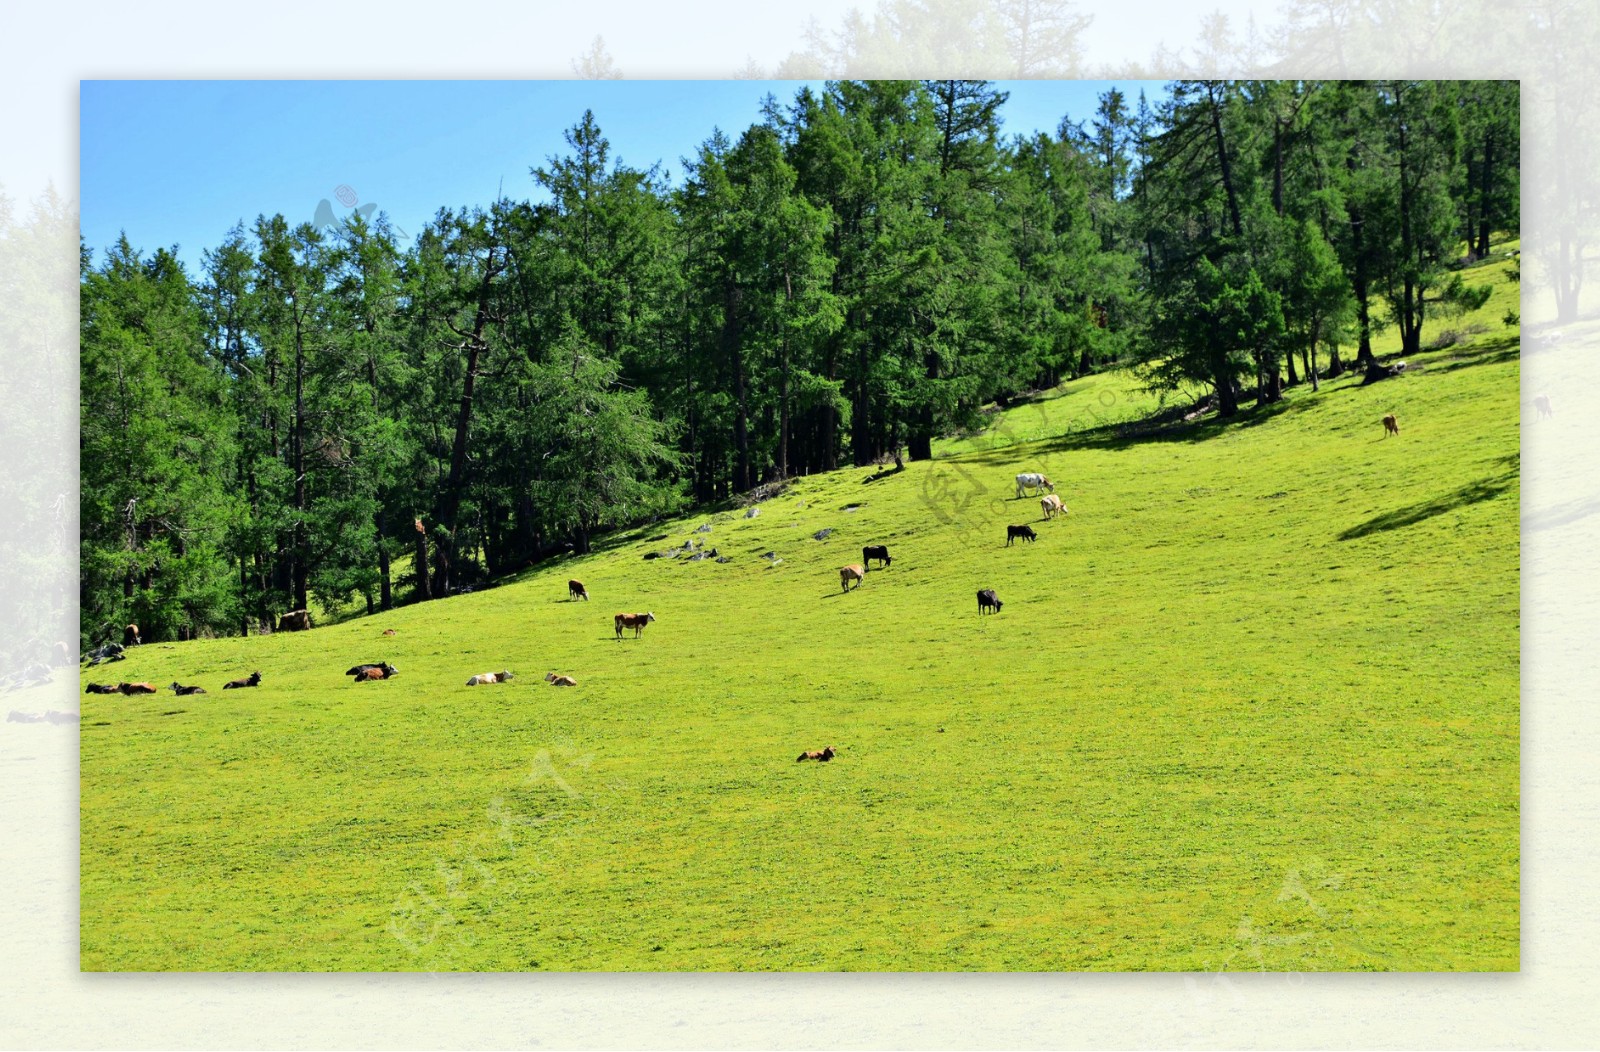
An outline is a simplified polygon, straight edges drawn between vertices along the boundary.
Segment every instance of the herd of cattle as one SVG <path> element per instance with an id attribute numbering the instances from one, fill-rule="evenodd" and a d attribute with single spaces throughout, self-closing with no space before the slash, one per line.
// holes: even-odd
<path id="1" fill-rule="evenodd" d="M 862 562 L 839 568 L 841 590 L 849 592 L 853 583 L 858 589 L 874 561 L 880 570 L 893 564 L 887 545 L 866 545 L 862 550 Z M 1040 503 L 1046 522 L 1067 509 L 1047 477 L 1036 472 L 1016 475 L 1016 492 L 1019 500 L 1029 492 L 1047 491 Z M 91 666 L 106 661 L 124 660 L 126 648 L 142 644 L 138 624 L 125 626 L 123 644 L 107 643 L 87 655 Z M 358 683 L 380 681 L 394 677 L 398 671 L 391 663 L 385 661 L 355 665 L 344 673 Z M 653 612 L 614 614 L 613 619 L 615 638 L 620 641 L 625 629 L 631 628 L 638 639 L 647 625 L 657 620 Z M 136 695 L 158 693 L 156 685 L 146 682 L 121 682 L 114 685 L 88 683 L 86 693 Z M 474 674 L 466 682 L 467 686 L 502 684 L 516 678 L 510 670 Z M 999 613 L 1004 605 L 991 587 L 977 591 L 979 614 Z M 304 630 L 311 626 L 309 614 L 304 610 L 287 613 L 279 621 L 279 630 Z M 1032 543 L 1038 534 L 1027 524 L 1007 525 L 1007 547 L 1019 538 Z M 254 688 L 262 682 L 261 672 L 257 671 L 224 684 L 222 689 Z M 568 601 L 589 601 L 589 592 L 583 582 L 575 579 L 568 581 Z M 206 694 L 204 687 L 174 682 L 167 687 L 179 696 Z M 577 686 L 575 678 L 552 671 L 543 678 L 553 686 Z M 802 753 L 799 760 L 829 761 L 835 753 L 831 746 L 821 750 Z M 383 633 L 386 637 L 396 635 L 392 627 Z"/>

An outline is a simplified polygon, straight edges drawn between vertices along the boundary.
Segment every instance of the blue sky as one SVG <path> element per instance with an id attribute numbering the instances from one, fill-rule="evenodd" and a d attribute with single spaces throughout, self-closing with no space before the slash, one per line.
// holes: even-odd
<path id="1" fill-rule="evenodd" d="M 292 224 L 311 221 L 323 199 L 344 215 L 336 190 L 388 213 L 397 229 L 414 236 L 441 207 L 489 204 L 500 186 L 515 200 L 538 196 L 528 169 L 568 150 L 562 134 L 590 107 L 612 147 L 612 157 L 642 168 L 661 161 L 676 183 L 681 177 L 680 157 L 690 156 L 716 126 L 734 137 L 760 118 L 760 101 L 769 91 L 788 103 L 800 82 L 728 81 L 570 81 L 84 81 L 81 90 L 81 225 L 96 261 L 122 230 L 145 253 L 176 244 L 192 276 L 198 274 L 204 249 L 214 247 L 236 222 L 281 212 Z M 1089 116 L 1109 82 L 1000 81 L 1011 96 L 1002 111 L 1006 134 L 1053 131 L 1065 114 L 1078 121 Z M 1121 83 L 1132 102 L 1145 87 L 1153 102 L 1163 92 L 1159 84 Z"/>

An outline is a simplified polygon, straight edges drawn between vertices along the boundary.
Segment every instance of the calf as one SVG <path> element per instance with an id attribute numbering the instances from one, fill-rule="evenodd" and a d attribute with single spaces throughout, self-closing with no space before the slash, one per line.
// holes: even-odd
<path id="1" fill-rule="evenodd" d="M 114 694 L 118 693 L 118 688 L 114 685 L 110 685 L 94 683 L 89 683 L 86 687 L 86 693 L 93 694 Z"/>
<path id="2" fill-rule="evenodd" d="M 307 630 L 311 627 L 311 623 L 308 611 L 303 609 L 285 613 L 280 617 L 277 631 L 302 631 Z"/>
<path id="3" fill-rule="evenodd" d="M 850 582 L 855 581 L 858 588 L 863 581 L 867 570 L 865 566 L 860 564 L 853 564 L 839 569 L 842 591 L 848 591 Z"/>
<path id="4" fill-rule="evenodd" d="M 813 760 L 821 762 L 827 762 L 831 760 L 835 754 L 834 750 L 830 745 L 821 750 L 814 750 L 806 751 L 798 756 L 796 762 L 801 762 L 809 760 Z"/>
<path id="5" fill-rule="evenodd" d="M 1548 417 L 1553 417 L 1553 412 L 1550 401 L 1547 395 L 1540 394 L 1533 400 L 1538 413 L 1538 418 L 1542 419 Z"/>
<path id="6" fill-rule="evenodd" d="M 123 645 L 125 647 L 141 645 L 139 625 L 130 623 L 125 627 Z"/>
<path id="7" fill-rule="evenodd" d="M 117 690 L 124 695 L 145 694 L 152 694 L 156 693 L 157 689 L 153 684 L 145 682 L 138 683 L 119 683 Z"/>
<path id="8" fill-rule="evenodd" d="M 173 690 L 176 695 L 181 696 L 203 694 L 207 693 L 201 686 L 185 686 L 181 685 L 175 681 L 169 685 L 169 689 Z"/>
<path id="9" fill-rule="evenodd" d="M 261 681 L 261 673 L 257 671 L 244 678 L 234 680 L 224 684 L 224 689 L 250 688 L 257 687 Z"/>
<path id="10" fill-rule="evenodd" d="M 467 682 L 466 686 L 485 685 L 508 682 L 515 677 L 508 669 L 499 673 L 485 673 L 472 676 Z"/>
<path id="11" fill-rule="evenodd" d="M 1029 542 L 1036 540 L 1036 533 L 1029 525 L 1007 525 L 1008 538 L 1005 546 L 1011 546 L 1016 539 L 1021 538 Z"/>
<path id="12" fill-rule="evenodd" d="M 631 614 L 619 613 L 614 615 L 616 638 L 621 639 L 624 628 L 634 628 L 635 639 L 639 637 L 647 624 L 656 620 L 652 612 Z"/>
<path id="13" fill-rule="evenodd" d="M 865 546 L 862 551 L 863 557 L 863 565 L 869 565 L 871 560 L 878 559 L 884 567 L 890 566 L 892 562 L 886 545 Z"/>
<path id="14" fill-rule="evenodd" d="M 1050 494 L 1041 499 L 1041 505 L 1045 519 L 1049 520 L 1056 514 L 1067 510 L 1065 504 L 1058 495 Z"/>
<path id="15" fill-rule="evenodd" d="M 552 686 L 576 686 L 577 682 L 574 678 L 564 675 L 559 675 L 552 671 L 545 678 Z"/>
<path id="16" fill-rule="evenodd" d="M 1385 438 L 1392 434 L 1398 436 L 1400 432 L 1395 414 L 1390 414 L 1383 417 L 1382 422 L 1385 429 Z"/>
<path id="17" fill-rule="evenodd" d="M 997 614 L 1004 604 L 998 598 L 994 590 L 986 588 L 976 592 L 980 615 L 990 610 Z"/>
<path id="18" fill-rule="evenodd" d="M 589 597 L 583 582 L 574 579 L 569 581 L 569 600 L 576 600 L 580 599 L 587 601 Z"/>

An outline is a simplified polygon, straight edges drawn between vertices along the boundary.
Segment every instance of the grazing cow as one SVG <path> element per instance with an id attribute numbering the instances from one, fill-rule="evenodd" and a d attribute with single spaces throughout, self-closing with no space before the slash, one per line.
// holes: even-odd
<path id="1" fill-rule="evenodd" d="M 835 752 L 832 746 L 828 746 L 821 750 L 812 750 L 806 751 L 798 756 L 796 762 L 801 762 L 809 760 L 813 760 L 821 762 L 828 762 L 834 757 Z"/>
<path id="2" fill-rule="evenodd" d="M 181 696 L 204 694 L 208 693 L 201 686 L 185 686 L 181 685 L 175 681 L 169 685 L 169 689 L 173 690 L 176 695 Z"/>
<path id="3" fill-rule="evenodd" d="M 248 677 L 234 680 L 224 684 L 223 689 L 227 689 L 250 688 L 257 687 L 261 681 L 261 673 L 257 670 Z"/>
<path id="4" fill-rule="evenodd" d="M 472 676 L 467 682 L 466 686 L 485 685 L 508 682 L 515 677 L 508 669 L 497 673 L 485 673 Z"/>
<path id="5" fill-rule="evenodd" d="M 560 675 L 552 671 L 545 678 L 552 686 L 576 686 L 577 682 L 574 678 L 564 675 Z"/>
<path id="6" fill-rule="evenodd" d="M 621 640 L 623 630 L 630 627 L 634 629 L 635 638 L 639 637 L 647 624 L 655 620 L 653 613 L 618 613 L 614 615 L 614 622 L 617 640 Z"/>
<path id="7" fill-rule="evenodd" d="M 887 546 L 878 545 L 864 547 L 862 552 L 863 556 L 863 565 L 869 565 L 871 560 L 876 559 L 880 561 L 884 567 L 889 567 L 892 563 Z"/>
<path id="8" fill-rule="evenodd" d="M 383 674 L 382 679 L 397 674 L 397 669 L 385 661 L 380 663 L 364 663 L 347 670 L 346 675 L 359 678 L 363 676 L 370 670 L 380 670 Z"/>
<path id="9" fill-rule="evenodd" d="M 128 624 L 124 630 L 124 634 L 123 647 L 141 645 L 140 632 L 138 624 Z"/>
<path id="10" fill-rule="evenodd" d="M 1400 432 L 1398 426 L 1395 414 L 1390 414 L 1383 417 L 1382 421 L 1385 431 L 1385 439 L 1390 433 L 1398 436 Z"/>
<path id="11" fill-rule="evenodd" d="M 848 591 L 850 582 L 854 581 L 858 589 L 863 580 L 868 568 L 858 563 L 843 567 L 839 570 L 842 591 Z"/>
<path id="12" fill-rule="evenodd" d="M 569 600 L 576 600 L 581 599 L 587 601 L 589 597 L 584 584 L 578 580 L 574 579 L 569 581 Z"/>
<path id="13" fill-rule="evenodd" d="M 1052 493 L 1040 499 L 1045 520 L 1049 520 L 1057 513 L 1067 511 L 1066 506 L 1059 496 Z"/>
<path id="14" fill-rule="evenodd" d="M 1553 417 L 1553 412 L 1550 401 L 1547 395 L 1540 394 L 1533 400 L 1538 413 L 1538 418 Z"/>
<path id="15" fill-rule="evenodd" d="M 119 683 L 117 690 L 124 695 L 145 694 L 153 694 L 157 692 L 157 688 L 153 684 L 146 682 L 138 683 Z"/>
<path id="16" fill-rule="evenodd" d="M 980 615 L 991 609 L 996 613 L 1000 612 L 1003 604 L 998 598 L 994 590 L 987 588 L 977 591 L 977 597 Z"/>
<path id="17" fill-rule="evenodd" d="M 89 683 L 86 687 L 86 693 L 93 694 L 114 694 L 118 693 L 118 688 L 114 685 L 110 685 L 94 683 Z"/>
<path id="18" fill-rule="evenodd" d="M 1036 540 L 1036 533 L 1029 525 L 1007 525 L 1008 538 L 1005 546 L 1011 546 L 1014 540 L 1021 538 L 1029 542 Z"/>
<path id="19" fill-rule="evenodd" d="M 1054 493 L 1054 486 L 1047 477 L 1039 473 L 1025 473 L 1016 475 L 1016 495 L 1019 499 L 1024 496 L 1026 488 L 1037 490 L 1042 488 Z"/>
<path id="20" fill-rule="evenodd" d="M 303 609 L 285 613 L 281 616 L 276 630 L 282 632 L 289 631 L 300 631 L 309 630 L 311 623 L 308 611 Z"/>

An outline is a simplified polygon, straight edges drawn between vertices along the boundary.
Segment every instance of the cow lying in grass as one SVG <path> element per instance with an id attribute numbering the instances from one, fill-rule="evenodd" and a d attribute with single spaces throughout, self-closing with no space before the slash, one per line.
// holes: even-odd
<path id="1" fill-rule="evenodd" d="M 983 589 L 976 592 L 980 615 L 990 610 L 996 613 L 1000 612 L 1003 605 L 993 589 Z"/>
<path id="2" fill-rule="evenodd" d="M 93 694 L 114 694 L 118 693 L 118 689 L 116 685 L 112 685 L 93 683 L 89 683 L 86 687 L 86 693 Z"/>
<path id="3" fill-rule="evenodd" d="M 1045 520 L 1053 518 L 1055 514 L 1067 511 L 1066 506 L 1059 496 L 1050 493 L 1041 499 L 1041 506 Z"/>
<path id="4" fill-rule="evenodd" d="M 168 686 L 177 696 L 184 696 L 202 694 L 208 693 L 201 686 L 183 686 L 175 681 Z"/>
<path id="5" fill-rule="evenodd" d="M 647 624 L 655 620 L 653 613 L 618 613 L 614 615 L 614 622 L 616 638 L 621 639 L 624 628 L 634 628 L 635 639 L 639 637 Z"/>
<path id="6" fill-rule="evenodd" d="M 813 760 L 821 762 L 828 762 L 834 757 L 835 751 L 830 745 L 821 750 L 813 750 L 804 752 L 797 758 L 796 762 L 801 762 L 809 760 Z"/>
<path id="7" fill-rule="evenodd" d="M 1025 525 L 1007 525 L 1007 546 L 1011 546 L 1016 539 L 1020 538 L 1030 542 L 1034 541 L 1037 535 L 1031 526 Z"/>
<path id="8" fill-rule="evenodd" d="M 301 609 L 283 614 L 280 618 L 277 630 L 281 632 L 310 630 L 311 624 L 308 610 Z"/>
<path id="9" fill-rule="evenodd" d="M 579 580 L 574 579 L 569 581 L 569 600 L 576 600 L 580 599 L 587 601 L 589 598 L 585 585 Z"/>
<path id="10" fill-rule="evenodd" d="M 498 673 L 486 673 L 474 675 L 466 682 L 466 686 L 487 685 L 507 682 L 515 677 L 512 672 L 506 670 Z"/>
<path id="11" fill-rule="evenodd" d="M 868 568 L 858 563 L 843 567 L 839 570 L 842 591 L 849 591 L 850 582 L 854 581 L 858 589 L 863 580 Z"/>
<path id="12" fill-rule="evenodd" d="M 117 690 L 124 695 L 147 694 L 153 694 L 157 692 L 157 688 L 153 684 L 145 682 L 138 683 L 119 683 Z"/>
<path id="13" fill-rule="evenodd" d="M 577 682 L 574 678 L 564 675 L 560 675 L 552 671 L 545 678 L 552 686 L 576 686 Z"/>
<path id="14" fill-rule="evenodd" d="M 870 561 L 875 559 L 880 561 L 884 567 L 890 566 L 892 562 L 887 546 L 878 545 L 863 547 L 863 566 L 870 566 Z"/>
<path id="15" fill-rule="evenodd" d="M 257 671 L 252 673 L 249 677 L 234 680 L 225 684 L 223 689 L 251 688 L 256 687 L 261 683 L 261 673 Z"/>
<path id="16" fill-rule="evenodd" d="M 377 678 L 387 678 L 396 674 L 398 669 L 386 662 L 379 663 L 364 663 L 351 668 L 345 674 L 359 679 L 365 677 L 370 670 L 378 670 L 383 674 Z"/>

